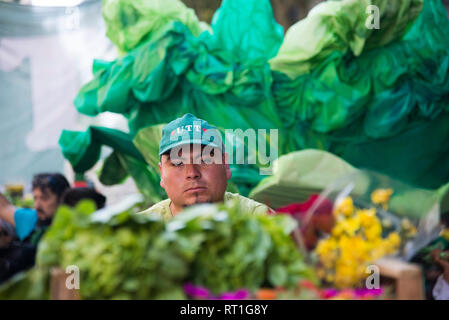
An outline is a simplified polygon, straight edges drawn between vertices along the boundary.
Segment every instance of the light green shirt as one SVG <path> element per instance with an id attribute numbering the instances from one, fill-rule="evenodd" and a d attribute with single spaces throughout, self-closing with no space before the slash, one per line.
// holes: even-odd
<path id="1" fill-rule="evenodd" d="M 224 196 L 224 202 L 233 201 L 237 201 L 242 211 L 247 212 L 254 214 L 266 214 L 270 209 L 265 205 L 235 193 L 226 192 Z M 161 215 L 164 220 L 167 221 L 173 218 L 173 215 L 170 209 L 171 199 L 166 199 L 155 204 L 147 210 L 140 212 L 142 214 L 156 214 Z"/>

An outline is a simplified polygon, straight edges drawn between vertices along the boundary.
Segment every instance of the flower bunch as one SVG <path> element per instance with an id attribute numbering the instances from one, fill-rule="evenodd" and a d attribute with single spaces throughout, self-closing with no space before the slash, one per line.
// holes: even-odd
<path id="1" fill-rule="evenodd" d="M 376 214 L 376 208 L 364 209 L 355 208 L 351 197 L 348 197 L 336 205 L 334 212 L 336 223 L 331 232 L 328 238 L 320 240 L 315 250 L 319 263 L 317 274 L 324 282 L 339 288 L 357 287 L 367 275 L 366 270 L 368 264 L 386 255 L 394 254 L 399 248 L 401 241 L 399 234 L 395 232 L 391 232 L 386 238 L 382 238 L 382 225 Z"/>
<path id="2" fill-rule="evenodd" d="M 416 228 L 409 219 L 405 218 L 401 221 L 400 233 L 402 239 L 410 239 L 416 236 L 417 232 L 417 230 Z"/>
<path id="3" fill-rule="evenodd" d="M 393 190 L 391 189 L 378 189 L 371 193 L 371 200 L 373 204 L 376 204 L 381 205 L 384 210 L 388 210 L 388 203 L 393 192 Z"/>
<path id="4" fill-rule="evenodd" d="M 258 290 L 254 298 L 260 300 L 291 300 L 289 299 L 298 300 L 304 300 L 302 299 L 311 300 L 372 300 L 389 298 L 389 287 L 386 291 L 384 288 L 374 289 L 356 289 L 348 288 L 340 290 L 332 288 L 325 288 L 324 290 L 311 281 L 307 280 L 299 281 L 297 288 L 288 290 L 281 288 L 266 288 Z"/>
<path id="5" fill-rule="evenodd" d="M 323 299 L 332 300 L 368 300 L 383 299 L 384 290 L 380 288 L 381 289 L 345 289 L 341 290 L 331 289 L 324 289 L 322 295 Z"/>
<path id="6" fill-rule="evenodd" d="M 249 299 L 251 294 L 249 290 L 243 289 L 238 290 L 233 292 L 227 292 L 217 295 L 212 294 L 210 290 L 202 286 L 197 286 L 187 282 L 184 286 L 184 291 L 188 297 L 192 299 L 203 300 L 240 300 Z"/>
<path id="7" fill-rule="evenodd" d="M 440 233 L 440 237 L 442 237 L 446 240 L 449 241 L 449 228 L 447 228 L 443 229 Z"/>

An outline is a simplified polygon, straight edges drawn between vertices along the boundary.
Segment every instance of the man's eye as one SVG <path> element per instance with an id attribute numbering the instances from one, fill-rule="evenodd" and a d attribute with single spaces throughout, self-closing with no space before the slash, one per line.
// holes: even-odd
<path id="1" fill-rule="evenodd" d="M 176 167 L 178 167 L 182 165 L 183 163 L 184 162 L 177 160 L 179 161 L 174 160 L 176 161 L 172 161 L 172 165 Z"/>
<path id="2" fill-rule="evenodd" d="M 209 158 L 203 158 L 202 161 L 202 163 L 208 165 L 213 163 L 213 159 Z"/>

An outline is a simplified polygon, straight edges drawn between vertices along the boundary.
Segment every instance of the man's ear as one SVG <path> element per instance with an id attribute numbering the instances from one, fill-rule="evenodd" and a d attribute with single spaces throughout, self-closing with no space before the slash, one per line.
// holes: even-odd
<path id="1" fill-rule="evenodd" d="M 161 187 L 165 189 L 164 179 L 162 167 L 161 162 L 158 163 L 158 164 L 161 176 L 160 185 Z"/>
<path id="2" fill-rule="evenodd" d="M 226 176 L 227 180 L 230 180 L 232 176 L 232 172 L 229 166 L 229 157 L 228 153 L 225 152 L 224 155 L 224 163 L 226 172 Z"/>

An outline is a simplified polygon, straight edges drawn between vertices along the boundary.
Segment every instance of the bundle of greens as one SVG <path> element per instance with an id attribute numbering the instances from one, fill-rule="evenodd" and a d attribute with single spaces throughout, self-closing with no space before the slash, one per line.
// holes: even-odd
<path id="1" fill-rule="evenodd" d="M 188 275 L 189 266 L 194 257 L 200 242 L 193 238 L 174 237 L 170 232 L 166 232 L 164 222 L 159 218 L 136 214 L 132 208 L 110 217 L 108 220 L 100 222 L 90 218 L 93 211 L 90 202 L 85 202 L 73 209 L 63 208 L 59 211 L 52 227 L 46 235 L 40 247 L 37 262 L 39 266 L 58 266 L 64 268 L 73 265 L 78 267 L 80 271 L 80 294 L 83 299 L 181 299 L 185 297 L 183 293 L 181 284 Z"/>
<path id="2" fill-rule="evenodd" d="M 203 241 L 197 253 L 190 272 L 190 279 L 194 284 L 206 287 L 214 294 L 218 294 L 245 288 L 253 292 L 263 286 L 270 287 L 280 286 L 287 287 L 295 287 L 301 279 L 313 279 L 313 273 L 305 264 L 290 235 L 296 226 L 296 222 L 288 216 L 282 215 L 273 216 L 263 215 L 253 215 L 239 211 L 237 205 L 202 205 L 187 210 L 168 223 L 169 228 L 178 229 L 177 233 L 188 237 L 189 235 L 203 238 Z"/>
<path id="3" fill-rule="evenodd" d="M 208 204 L 189 208 L 167 223 L 159 217 L 138 214 L 135 207 L 99 220 L 93 202 L 83 201 L 76 208 L 60 207 L 51 226 L 39 245 L 36 267 L 27 273 L 14 279 L 14 286 L 27 294 L 24 298 L 41 298 L 48 297 L 49 270 L 53 267 L 65 268 L 75 265 L 79 270 L 81 299 L 181 299 L 186 298 L 183 288 L 184 283 L 192 283 L 206 287 L 214 294 L 245 288 L 254 292 L 261 287 L 295 287 L 301 279 L 313 279 L 313 274 L 305 264 L 289 234 L 296 226 L 294 220 L 287 216 L 252 215 L 240 211 L 237 206 Z M 9 285 L 7 293 L 14 294 L 13 286 Z M 41 292 L 32 288 L 39 282 Z M 21 298 L 15 293 L 16 298 Z"/>

